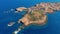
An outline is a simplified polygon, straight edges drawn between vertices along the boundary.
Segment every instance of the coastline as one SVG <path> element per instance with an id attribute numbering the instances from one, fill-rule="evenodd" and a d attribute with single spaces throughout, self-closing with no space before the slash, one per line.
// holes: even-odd
<path id="1" fill-rule="evenodd" d="M 42 11 L 44 11 L 44 13 L 43 14 L 46 15 L 46 13 L 50 13 L 50 14 L 54 12 L 53 10 L 58 10 L 59 9 L 60 10 L 60 7 L 57 9 L 58 6 L 56 6 L 54 7 L 54 4 L 53 7 L 54 7 L 52 10 L 51 5 L 49 3 L 45 4 L 44 3 L 40 5 L 38 4 L 37 7 L 32 7 L 30 9 L 27 8 L 27 9 L 25 7 L 23 8 L 22 6 L 21 8 L 15 9 L 20 12 L 24 10 L 27 10 L 28 13 L 32 11 L 33 12 L 33 10 L 41 10 L 41 8 L 45 8 L 45 10 L 44 9 Z M 37 23 L 35 24 L 34 23 L 28 23 L 28 21 L 30 19 L 24 18 L 25 16 L 27 17 L 26 15 L 22 18 L 21 18 L 25 26 L 30 26 L 30 25 L 33 26 L 33 25 L 38 27 L 39 26 L 39 27 L 42 27 L 43 26 L 44 27 L 47 24 L 47 19 L 45 19 L 46 21 L 44 22 L 45 24 L 40 24 L 38 25 Z M 42 7 L 39 7 L 39 6 L 42 6 Z M 19 20 L 19 23 L 20 23 L 20 20 Z M 54 8 L 56 8 L 54 9 Z M 45 5 L 46 5 L 46 6 Z M 37 8 L 38 7 L 38 8 Z M 24 22 L 25 21 L 25 22 Z"/>
<path id="2" fill-rule="evenodd" d="M 44 11 L 44 15 L 46 15 L 46 13 L 52 13 L 55 12 L 53 10 L 58 10 L 58 9 L 60 10 L 59 8 L 60 8 L 60 7 L 59 7 L 60 5 L 58 3 L 40 3 L 40 4 L 36 4 L 35 8 L 34 6 L 33 7 L 27 8 L 25 7 L 18 8 L 16 9 L 17 11 L 23 11 L 23 10 L 27 10 L 28 13 L 34 10 L 40 10 L 41 11 L 42 8 L 42 11 Z M 53 9 L 53 6 L 55 9 Z M 58 6 L 59 8 L 57 9 Z M 55 4 L 56 6 L 54 6 Z M 40 6 L 42 6 L 41 8 Z M 59 5 L 59 6 L 58 5 Z M 52 7 L 52 8 L 51 8 Z M 24 20 L 23 21 L 24 21 Z"/>

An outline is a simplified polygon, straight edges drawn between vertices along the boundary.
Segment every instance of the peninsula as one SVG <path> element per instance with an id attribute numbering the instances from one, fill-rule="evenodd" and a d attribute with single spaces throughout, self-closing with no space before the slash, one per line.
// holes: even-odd
<path id="1" fill-rule="evenodd" d="M 25 26 L 29 26 L 28 25 L 33 23 L 40 24 L 45 24 L 47 18 L 46 13 L 52 13 L 56 10 L 60 10 L 60 3 L 39 3 L 41 4 L 37 4 L 34 6 L 29 8 L 23 7 L 16 8 L 17 11 L 20 12 L 24 10 L 28 13 L 25 15 L 24 16 L 22 19 L 19 19 L 18 23 L 20 23 L 21 20 L 22 22 L 23 22 Z"/>
<path id="2" fill-rule="evenodd" d="M 26 11 L 27 12 L 25 16 L 24 14 L 24 17 L 18 20 L 18 24 L 20 24 L 22 21 L 23 25 L 22 26 L 17 29 L 19 30 L 14 31 L 14 34 L 17 34 L 20 30 L 21 32 L 21 28 L 22 29 L 26 26 L 33 24 L 42 25 L 46 24 L 47 18 L 46 14 L 48 13 L 52 14 L 55 10 L 60 11 L 60 3 L 39 3 L 41 4 L 36 4 L 36 5 L 29 8 L 23 7 L 16 8 L 16 11 L 19 12 Z"/>

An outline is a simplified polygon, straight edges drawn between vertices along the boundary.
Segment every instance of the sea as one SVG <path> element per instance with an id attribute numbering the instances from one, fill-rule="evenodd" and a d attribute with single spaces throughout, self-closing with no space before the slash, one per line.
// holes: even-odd
<path id="1" fill-rule="evenodd" d="M 20 20 L 23 16 L 24 15 L 27 13 L 25 11 L 17 13 L 15 13 L 15 9 L 19 7 L 24 7 L 28 8 L 33 6 L 42 2 L 49 2 L 53 3 L 56 2 L 60 2 L 60 0 L 0 0 L 0 34 L 12 34 L 15 30 L 19 29 L 17 28 L 23 24 L 18 24 L 17 22 L 19 18 Z M 41 26 L 35 26 L 31 25 L 24 28 L 26 29 L 21 30 L 18 34 L 60 34 L 60 11 L 55 11 L 54 13 L 48 14 L 47 15 L 47 23 L 45 25 Z M 14 22 L 16 23 L 12 26 L 11 27 L 7 26 L 7 24 L 11 23 L 9 22 Z"/>

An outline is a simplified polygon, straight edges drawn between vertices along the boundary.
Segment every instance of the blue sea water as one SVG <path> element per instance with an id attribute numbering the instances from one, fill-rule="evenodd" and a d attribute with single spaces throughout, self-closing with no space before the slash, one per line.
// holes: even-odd
<path id="1" fill-rule="evenodd" d="M 60 2 L 60 0 L 0 0 L 0 34 L 12 34 L 12 32 L 18 28 L 21 24 L 17 24 L 18 23 L 16 21 L 24 16 L 21 14 L 25 14 L 25 12 L 17 13 L 13 13 L 16 11 L 13 10 L 12 12 L 11 9 L 14 9 L 18 7 L 23 7 L 21 6 L 27 7 L 27 8 L 35 5 L 42 2 Z M 60 12 L 58 11 L 56 12 L 52 13 L 54 14 L 49 14 L 47 15 L 48 19 L 47 23 L 48 23 L 46 26 L 40 29 L 37 28 L 39 27 L 32 27 L 32 26 L 28 28 L 28 27 L 23 30 L 22 31 L 22 32 L 17 33 L 20 34 L 60 34 Z M 16 24 L 12 26 L 13 27 L 8 27 L 7 24 L 12 21 L 15 21 L 16 23 Z"/>

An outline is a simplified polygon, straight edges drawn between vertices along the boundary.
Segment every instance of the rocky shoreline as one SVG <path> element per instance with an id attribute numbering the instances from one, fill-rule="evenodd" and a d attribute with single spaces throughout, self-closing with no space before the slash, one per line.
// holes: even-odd
<path id="1" fill-rule="evenodd" d="M 40 4 L 36 4 L 36 5 L 29 8 L 26 8 L 26 7 L 19 7 L 19 8 L 16 8 L 16 10 L 17 12 L 22 12 L 24 9 L 27 13 L 26 15 L 24 15 L 24 17 L 18 20 L 18 24 L 20 24 L 20 21 L 22 21 L 22 22 L 24 26 L 27 26 L 31 24 L 38 24 L 38 25 L 41 25 L 41 24 L 46 24 L 47 16 L 46 16 L 46 13 L 53 13 L 55 10 L 59 10 L 60 11 L 60 3 L 40 3 Z M 17 31 L 21 31 L 21 28 L 18 28 L 18 30 Z M 31 16 L 29 15 L 30 12 Z M 32 19 L 31 21 L 30 19 Z M 23 26 L 21 26 L 23 28 Z M 16 32 L 17 34 L 18 32 Z M 34 20 L 33 20 L 34 17 Z M 40 17 L 42 17 L 40 18 Z M 40 12 L 40 13 L 39 13 Z M 32 13 L 32 14 L 31 13 Z M 32 17 L 32 18 L 31 18 Z M 15 33 L 15 32 L 14 32 Z"/>

